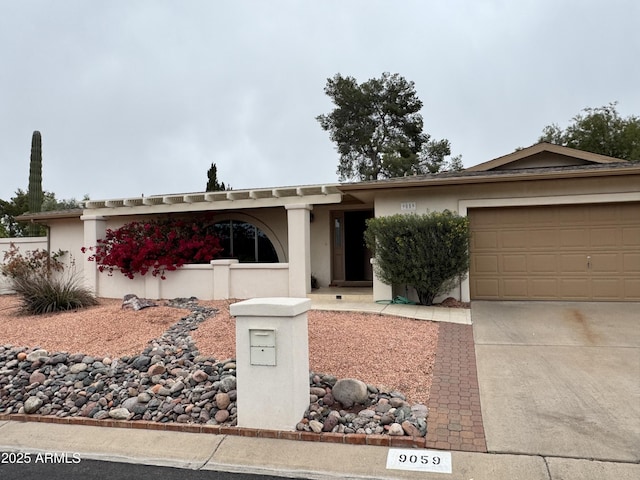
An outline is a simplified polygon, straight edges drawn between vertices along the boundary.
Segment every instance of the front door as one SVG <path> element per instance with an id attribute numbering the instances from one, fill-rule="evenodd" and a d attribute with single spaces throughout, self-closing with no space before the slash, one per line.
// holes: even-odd
<path id="1" fill-rule="evenodd" d="M 335 211 L 331 213 L 332 263 L 332 285 L 363 286 L 372 286 L 373 274 L 370 262 L 371 253 L 366 247 L 364 241 L 364 232 L 366 228 L 366 220 L 373 217 L 373 210 L 349 210 L 345 211 Z"/>

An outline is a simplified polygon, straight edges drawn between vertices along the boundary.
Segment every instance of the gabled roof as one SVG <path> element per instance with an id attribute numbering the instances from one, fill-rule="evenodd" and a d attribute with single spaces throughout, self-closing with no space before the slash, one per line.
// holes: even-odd
<path id="1" fill-rule="evenodd" d="M 549 167 L 606 164 L 624 162 L 625 160 L 561 146 L 545 142 L 541 142 L 514 152 L 480 164 L 465 169 L 470 172 L 512 169 Z"/>

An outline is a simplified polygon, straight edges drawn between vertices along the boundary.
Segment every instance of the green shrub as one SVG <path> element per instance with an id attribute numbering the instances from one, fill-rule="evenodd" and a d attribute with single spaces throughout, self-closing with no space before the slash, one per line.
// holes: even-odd
<path id="1" fill-rule="evenodd" d="M 82 286 L 76 275 L 62 275 L 57 277 L 34 275 L 27 275 L 12 278 L 12 286 L 21 300 L 21 310 L 27 314 L 41 314 L 82 308 L 98 304 L 93 292 Z"/>
<path id="2" fill-rule="evenodd" d="M 447 211 L 422 215 L 397 215 L 368 219 L 365 234 L 365 243 L 374 252 L 376 273 L 383 282 L 392 285 L 406 285 L 415 288 L 421 304 L 431 305 L 436 297 L 449 291 L 465 276 L 469 266 L 469 243 L 470 235 L 468 219 Z"/>

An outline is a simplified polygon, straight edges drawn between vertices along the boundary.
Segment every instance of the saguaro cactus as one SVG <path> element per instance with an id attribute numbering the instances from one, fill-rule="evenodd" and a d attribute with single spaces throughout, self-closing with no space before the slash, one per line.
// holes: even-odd
<path id="1" fill-rule="evenodd" d="M 42 158 L 41 135 L 39 131 L 34 131 L 32 137 L 29 178 L 28 197 L 28 205 L 30 213 L 36 213 L 41 211 L 43 201 L 42 178 Z M 38 236 L 40 233 L 40 226 L 34 223 L 30 223 L 28 230 L 29 236 Z"/>

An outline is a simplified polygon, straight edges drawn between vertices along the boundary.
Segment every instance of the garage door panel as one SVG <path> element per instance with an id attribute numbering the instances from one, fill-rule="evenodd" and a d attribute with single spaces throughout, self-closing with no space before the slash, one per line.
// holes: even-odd
<path id="1" fill-rule="evenodd" d="M 561 278 L 558 283 L 558 289 L 556 295 L 562 298 L 579 300 L 580 299 L 587 299 L 590 297 L 589 292 L 589 281 L 585 278 Z"/>
<path id="2" fill-rule="evenodd" d="M 517 273 L 521 274 L 527 272 L 527 258 L 526 254 L 520 254 L 512 255 L 506 254 L 502 256 L 503 261 L 502 270 L 500 270 L 504 273 Z"/>
<path id="3" fill-rule="evenodd" d="M 542 207 L 516 207 L 473 209 L 469 211 L 472 229 L 470 285 L 472 299 L 502 299 L 638 300 L 640 296 L 640 202 L 615 204 L 546 206 Z"/>
<path id="4" fill-rule="evenodd" d="M 529 297 L 535 299 L 546 299 L 553 298 L 556 294 L 557 289 L 558 287 L 557 283 L 557 279 L 552 277 L 544 277 L 540 278 L 529 278 L 528 285 L 529 283 Z"/>
<path id="5" fill-rule="evenodd" d="M 528 271 L 532 273 L 544 273 L 542 274 L 556 273 L 558 265 L 557 255 L 553 254 L 533 254 L 528 256 L 529 267 Z"/>
<path id="6" fill-rule="evenodd" d="M 515 209 L 512 216 L 519 218 L 521 223 L 528 227 L 537 226 L 553 226 L 557 220 L 554 212 L 546 211 L 543 209 L 538 209 L 534 208 L 519 212 Z"/>
<path id="7" fill-rule="evenodd" d="M 498 247 L 498 239 L 496 231 L 478 231 L 473 233 L 472 240 L 472 247 L 479 251 L 483 249 L 494 249 Z"/>
<path id="8" fill-rule="evenodd" d="M 475 291 L 478 297 L 488 300 L 494 300 L 500 298 L 499 293 L 500 290 L 499 285 L 499 280 L 496 278 L 492 279 L 488 279 L 476 280 L 472 283 L 474 283 Z"/>
<path id="9" fill-rule="evenodd" d="M 620 243 L 620 237 L 621 237 L 619 228 L 594 228 L 590 230 L 590 246 L 596 248 L 616 248 Z"/>
<path id="10" fill-rule="evenodd" d="M 591 295 L 592 299 L 597 300 L 617 300 L 622 298 L 623 288 L 623 283 L 621 279 L 615 278 L 594 278 L 591 282 L 591 286 L 592 290 Z"/>
<path id="11" fill-rule="evenodd" d="M 573 229 L 562 229 L 560 232 L 560 248 L 579 248 L 584 249 L 588 248 L 589 244 L 589 234 L 587 228 L 577 228 Z"/>
<path id="12" fill-rule="evenodd" d="M 557 231 L 548 229 L 534 229 L 530 230 L 526 230 L 522 232 L 523 236 L 529 240 L 529 247 L 534 249 L 541 248 L 548 248 L 555 249 L 559 242 L 559 236 Z"/>
<path id="13" fill-rule="evenodd" d="M 527 231 L 523 230 L 509 230 L 507 231 L 501 232 L 499 244 L 501 248 L 508 249 L 518 249 L 518 250 L 529 247 L 529 241 Z"/>
<path id="14" fill-rule="evenodd" d="M 595 273 L 615 273 L 619 272 L 622 268 L 621 262 L 622 254 L 614 253 L 601 253 L 592 255 L 591 264 L 591 271 Z"/>
<path id="15" fill-rule="evenodd" d="M 625 274 L 640 274 L 640 252 L 638 253 L 629 253 L 623 255 L 623 270 Z"/>
<path id="16" fill-rule="evenodd" d="M 504 278 L 502 288 L 502 296 L 505 298 L 514 298 L 512 299 L 520 298 L 527 295 L 528 289 L 528 281 L 526 277 L 524 278 Z"/>
<path id="17" fill-rule="evenodd" d="M 558 271 L 563 272 L 570 274 L 576 274 L 578 273 L 583 274 L 587 272 L 588 268 L 588 255 L 580 253 L 581 254 L 560 254 L 560 261 Z"/>
<path id="18" fill-rule="evenodd" d="M 588 217 L 589 223 L 593 224 L 602 223 L 606 223 L 611 222 L 612 218 L 614 220 L 620 213 L 620 208 L 618 205 L 606 204 L 594 204 L 590 205 L 588 210 L 582 210 L 588 212 Z"/>
<path id="19" fill-rule="evenodd" d="M 475 267 L 475 271 L 481 274 L 494 273 L 499 273 L 498 264 L 498 255 L 476 255 L 473 260 L 473 266 Z"/>
<path id="20" fill-rule="evenodd" d="M 636 227 L 622 227 L 622 245 L 626 247 L 638 247 L 640 244 L 640 226 Z"/>
<path id="21" fill-rule="evenodd" d="M 624 298 L 627 300 L 636 301 L 640 301 L 640 278 L 636 279 L 624 279 Z"/>

